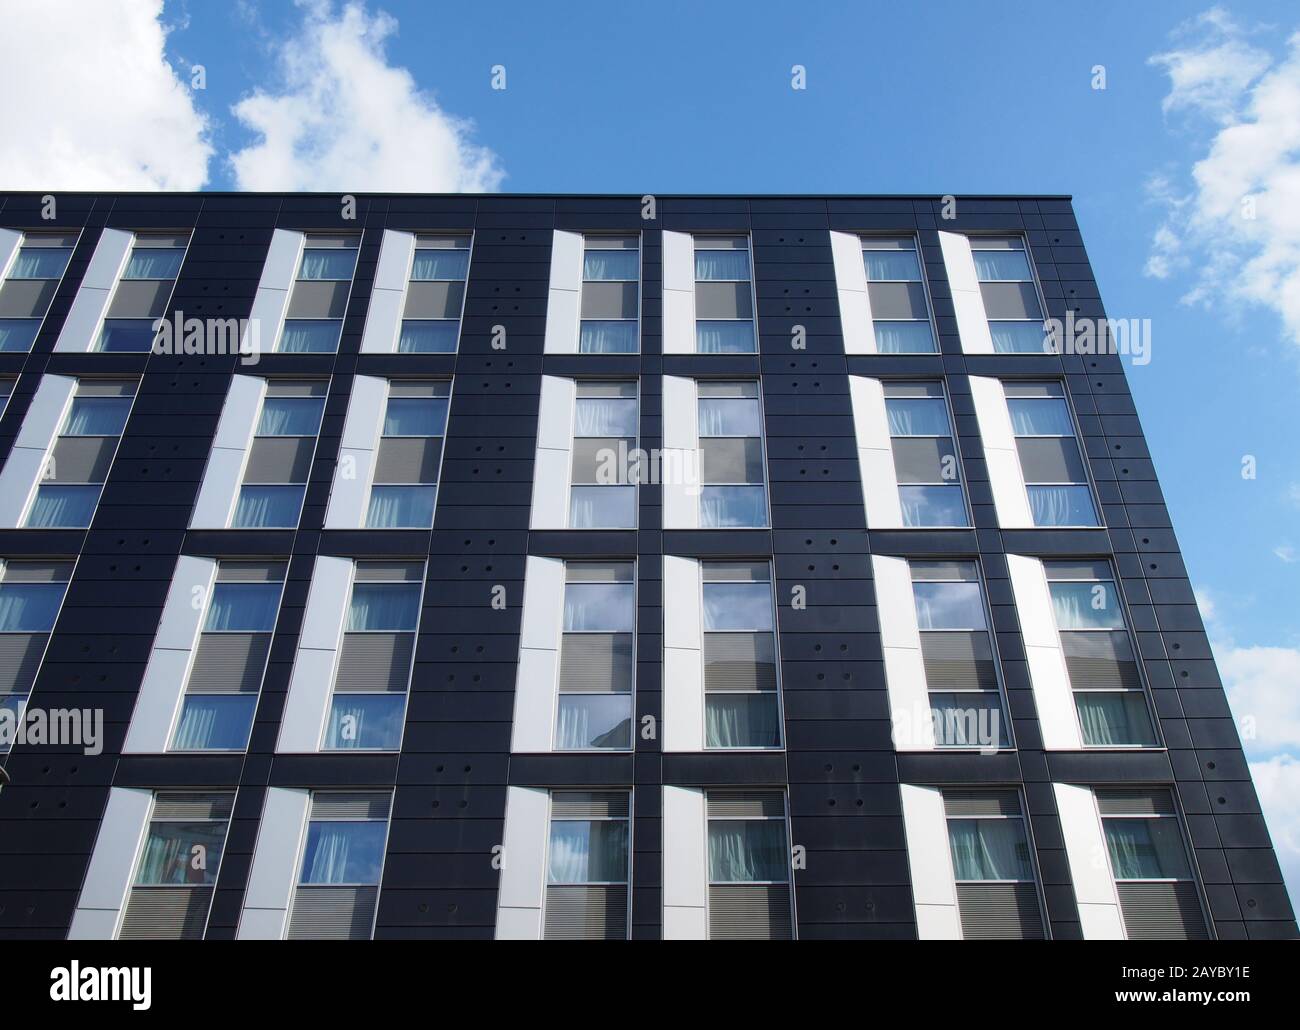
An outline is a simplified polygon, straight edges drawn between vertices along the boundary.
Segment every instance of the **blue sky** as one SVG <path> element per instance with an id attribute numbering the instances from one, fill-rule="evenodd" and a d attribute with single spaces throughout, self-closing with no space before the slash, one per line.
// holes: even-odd
<path id="1" fill-rule="evenodd" d="M 664 3 L 637 8 L 597 3 L 437 3 L 388 0 L 367 4 L 102 0 L 106 15 L 69 17 L 58 44 L 75 70 L 50 67 L 49 49 L 0 42 L 0 115 L 25 129 L 9 140 L 40 135 L 16 76 L 58 76 L 67 109 L 46 122 L 104 133 L 104 144 L 0 154 L 0 186 L 381 189 L 621 192 L 1070 193 L 1110 316 L 1152 320 L 1152 357 L 1129 376 L 1157 468 L 1238 716 L 1255 719 L 1248 746 L 1279 850 L 1300 891 L 1300 464 L 1293 421 L 1300 370 L 1300 41 L 1300 12 L 1293 2 L 1230 2 L 1222 6 L 1096 1 L 1085 6 L 1033 3 Z M 58 0 L 13 0 L 7 18 L 51 21 Z M 107 37 L 118 54 L 135 48 L 142 72 L 98 62 Z M 807 90 L 791 90 L 791 67 L 806 67 Z M 1247 223 L 1237 203 L 1247 194 L 1259 202 Z M 493 66 L 504 66 L 506 89 L 492 89 Z M 195 63 L 204 66 L 205 89 L 191 89 Z M 1105 90 L 1092 89 L 1096 65 L 1105 66 Z M 95 98 L 109 80 L 113 108 Z M 1242 478 L 1245 457 L 1254 458 L 1255 478 Z"/>

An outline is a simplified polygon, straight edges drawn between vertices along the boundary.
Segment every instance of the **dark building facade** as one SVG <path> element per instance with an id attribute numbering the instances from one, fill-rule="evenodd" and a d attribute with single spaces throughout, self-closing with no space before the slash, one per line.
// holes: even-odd
<path id="1" fill-rule="evenodd" d="M 0 677 L 0 705 L 15 729 L 0 790 L 0 936 L 7 938 L 990 938 L 1295 938 L 1296 924 L 1118 356 L 1060 336 L 1045 350 L 1043 319 L 1106 317 L 1068 198 L 304 195 L 0 194 Z"/>

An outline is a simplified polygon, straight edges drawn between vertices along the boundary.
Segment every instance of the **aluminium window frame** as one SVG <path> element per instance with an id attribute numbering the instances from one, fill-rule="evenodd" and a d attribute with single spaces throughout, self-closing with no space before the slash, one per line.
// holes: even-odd
<path id="1" fill-rule="evenodd" d="M 403 308 L 412 282 L 463 282 L 463 288 L 459 316 L 455 319 L 456 327 L 455 347 L 450 351 L 401 351 L 400 346 L 403 328 L 406 322 L 451 322 L 453 319 L 407 319 L 403 312 L 398 321 L 397 338 L 393 345 L 393 354 L 434 355 L 459 355 L 463 332 L 465 313 L 468 302 L 468 288 L 473 266 L 477 232 L 474 228 L 465 232 L 457 231 L 439 232 L 427 229 L 421 230 L 394 230 L 410 232 L 415 238 L 406 274 L 405 287 L 403 293 Z M 412 280 L 416 252 L 421 249 L 417 243 L 421 235 L 467 237 L 469 241 L 467 252 L 466 274 L 464 280 Z M 444 248 L 458 250 L 462 248 Z"/>
<path id="2" fill-rule="evenodd" d="M 709 487 L 755 487 L 749 483 L 711 483 L 705 480 L 703 470 L 703 440 L 708 439 L 754 439 L 750 436 L 702 434 L 699 430 L 699 409 L 702 398 L 699 394 L 699 383 L 738 384 L 742 383 L 755 385 L 756 398 L 741 398 L 755 400 L 758 407 L 760 453 L 762 462 L 763 481 L 760 485 L 763 493 L 765 522 L 756 526 L 698 526 L 702 530 L 741 531 L 756 530 L 771 530 L 773 520 L 769 460 L 766 442 L 766 422 L 763 379 L 761 374 L 751 378 L 730 376 L 726 377 L 694 377 L 696 388 L 696 440 L 700 456 L 699 467 L 699 494 L 695 499 L 697 510 L 697 521 L 701 522 L 703 491 Z"/>
<path id="3" fill-rule="evenodd" d="M 1030 276 L 1030 280 L 981 280 L 976 269 L 976 284 L 1005 282 L 1031 283 L 1042 314 L 1041 319 L 991 319 L 985 311 L 985 323 L 991 327 L 994 322 L 1016 322 L 1031 324 L 1037 321 L 1042 325 L 1044 346 L 1040 356 L 1059 357 L 1060 352 L 1047 346 L 1050 340 L 1046 327 L 1049 316 L 1045 295 L 1038 273 L 1027 231 L 1021 230 L 1000 231 L 988 230 L 967 230 L 964 234 L 972 251 L 979 249 L 989 250 L 994 248 L 977 248 L 973 242 L 980 239 L 1015 239 L 1020 242 Z M 1040 352 L 1032 351 L 1022 352 L 1018 351 L 1000 352 L 995 353 L 1010 356 L 1039 356 Z M 984 301 L 981 293 L 981 306 Z"/>
<path id="4" fill-rule="evenodd" d="M 264 384 L 262 395 L 244 459 L 233 503 L 225 529 L 263 531 L 297 532 L 301 525 L 307 490 L 311 484 L 311 474 L 320 445 L 320 437 L 325 411 L 329 399 L 332 377 L 275 375 L 261 377 Z M 264 436 L 258 432 L 267 399 L 274 399 L 269 391 L 277 380 L 288 382 L 320 382 L 326 385 L 321 397 L 321 415 L 318 422 L 308 470 L 308 478 L 303 484 L 251 482 L 246 480 L 248 462 L 258 439 L 309 439 L 301 434 L 268 434 Z M 237 526 L 233 524 L 238 511 L 241 494 L 246 487 L 298 487 L 302 487 L 302 497 L 298 506 L 297 518 L 293 526 Z"/>
<path id="5" fill-rule="evenodd" d="M 577 432 L 577 409 L 579 401 L 578 388 L 585 383 L 596 386 L 603 385 L 626 385 L 630 383 L 635 386 L 636 428 L 632 450 L 639 450 L 641 442 L 642 402 L 641 379 L 639 375 L 633 380 L 614 377 L 578 376 L 568 377 L 574 384 L 574 402 L 572 406 L 568 436 L 570 445 L 565 520 L 567 530 L 599 532 L 637 531 L 640 527 L 641 482 L 621 484 L 574 484 L 573 479 L 573 455 L 576 450 L 576 441 L 580 439 L 611 439 L 607 437 L 578 437 Z M 629 488 L 634 491 L 633 526 L 596 526 L 580 527 L 571 525 L 572 518 L 573 491 L 575 486 L 612 489 Z M 645 458 L 640 463 L 639 478 L 644 479 L 648 472 Z"/>
<path id="6" fill-rule="evenodd" d="M 70 561 L 72 566 L 64 586 L 64 590 L 49 630 L 45 632 L 46 642 L 40 656 L 32 682 L 16 712 L 16 720 L 23 720 L 28 705 L 47 656 L 58 621 L 67 602 L 67 596 L 81 558 L 81 553 L 71 559 L 53 559 L 57 561 Z M 4 582 L 9 566 L 16 562 L 20 564 L 34 559 L 29 556 L 20 556 L 4 555 L 0 560 L 0 583 Z M 0 743 L 0 760 L 12 753 L 14 741 L 10 741 L 7 745 Z M 21 631 L 0 631 L 0 635 L 9 635 Z M 1 697 L 14 697 L 19 695 L 4 693 Z M 22 635 L 31 635 L 24 631 Z"/>
<path id="7" fill-rule="evenodd" d="M 356 292 L 356 274 L 364 232 L 352 232 L 327 233 L 320 230 L 288 230 L 303 233 L 303 241 L 299 252 L 292 282 L 285 299 L 284 312 L 270 353 L 300 356 L 339 355 L 342 344 L 342 335 Z M 290 315 L 294 292 L 299 282 L 348 282 L 349 286 L 343 314 L 337 318 L 303 318 Z M 328 351 L 283 351 L 285 329 L 289 322 L 337 323 L 339 330 L 333 349 Z M 301 279 L 301 273 L 307 251 L 312 249 L 351 250 L 354 256 L 351 274 L 348 279 Z M 355 247 L 311 248 L 312 236 L 351 236 L 355 241 Z"/>
<path id="8" fill-rule="evenodd" d="M 173 235 L 186 235 L 186 241 L 176 276 L 170 280 L 172 285 L 162 315 L 148 320 L 152 323 L 160 319 L 168 319 L 168 310 L 172 309 L 179 280 L 194 240 L 195 228 L 170 229 L 157 227 L 142 230 L 117 230 L 131 232 L 132 240 L 126 259 L 115 281 L 109 297 L 95 327 L 89 353 L 125 354 L 138 353 L 153 355 L 153 344 L 146 351 L 106 351 L 102 349 L 102 339 L 106 321 L 145 321 L 125 316 L 119 319 L 110 319 L 108 315 L 120 284 L 127 281 L 134 282 L 167 281 L 163 280 L 125 279 L 125 271 L 136 248 L 138 239 L 142 236 Z"/>
<path id="9" fill-rule="evenodd" d="M 69 229 L 64 232 L 47 229 L 15 229 L 11 230 L 21 234 L 21 238 L 15 250 L 13 261 L 17 261 L 23 246 L 28 236 L 41 235 L 63 235 L 76 236 L 69 252 L 68 259 L 59 278 L 55 280 L 12 279 L 10 273 L 11 269 L 6 269 L 4 278 L 0 282 L 0 286 L 9 281 L 34 281 L 55 282 L 54 292 L 44 314 L 40 317 L 31 347 L 26 351 L 12 351 L 7 353 L 23 353 L 30 354 L 45 327 L 53 303 L 68 275 L 68 271 L 84 233 L 84 228 Z M 99 330 L 97 326 L 94 338 L 98 342 Z M 5 408 L 0 408 L 1 415 Z M 4 407 L 7 408 L 7 398 Z M 18 384 L 15 378 L 14 385 Z"/>
<path id="10" fill-rule="evenodd" d="M 866 356 L 870 358 L 930 355 L 941 356 L 942 350 L 936 314 L 919 233 L 913 232 L 888 233 L 879 231 L 860 231 L 854 234 L 859 238 L 859 249 L 862 253 L 865 274 L 865 254 L 868 249 L 862 244 L 871 239 L 910 239 L 913 243 L 919 271 L 919 280 L 872 280 L 868 275 L 866 279 L 868 296 L 872 282 L 898 283 L 919 281 L 927 308 L 927 319 L 877 319 L 872 315 L 873 342 L 875 322 L 879 321 L 884 323 L 915 322 L 929 321 L 933 349 L 925 351 L 881 351 L 877 341 L 875 354 Z"/>
<path id="11" fill-rule="evenodd" d="M 588 280 L 585 276 L 585 256 L 587 252 L 587 240 L 591 238 L 606 237 L 627 237 L 634 233 L 620 233 L 613 230 L 600 232 L 583 232 L 583 268 L 581 272 L 580 285 L 578 328 L 578 339 L 575 345 L 575 353 L 591 355 L 609 354 L 629 356 L 643 354 L 644 284 L 645 261 L 644 254 L 644 233 L 639 230 L 635 230 L 638 278 L 634 280 Z M 582 327 L 583 321 L 633 321 L 622 320 L 584 319 L 581 314 L 581 286 L 588 282 L 637 282 L 636 350 L 629 352 L 585 352 L 581 350 Z M 638 422 L 639 422 L 640 379 L 638 375 Z"/>
<path id="12" fill-rule="evenodd" d="M 627 825 L 627 881 L 586 881 L 580 884 L 558 883 L 553 886 L 624 886 L 626 890 L 626 914 L 627 940 L 632 938 L 632 910 L 635 854 L 635 825 L 636 821 L 635 798 L 636 786 L 607 788 L 599 786 L 586 787 L 552 787 L 547 789 L 547 809 L 546 830 L 542 852 L 543 881 L 541 915 L 541 937 L 545 937 L 547 893 L 550 886 L 551 828 L 555 819 L 553 811 L 553 801 L 555 793 L 581 792 L 600 793 L 626 793 L 628 798 L 628 817 L 601 817 L 561 818 L 561 821 L 591 822 L 596 821 L 625 821 Z"/>
<path id="13" fill-rule="evenodd" d="M 364 519 L 363 531 L 383 531 L 432 532 L 435 526 L 439 500 L 442 494 L 443 470 L 447 453 L 447 444 L 455 377 L 451 374 L 444 376 L 389 376 L 386 380 L 388 385 L 378 440 L 382 444 L 383 439 L 441 439 L 435 483 L 390 483 L 376 484 L 375 477 L 378 466 L 379 445 L 375 450 L 375 465 L 370 474 L 363 501 Z M 383 423 L 387 420 L 388 405 L 394 399 L 391 390 L 392 384 L 397 382 L 412 382 L 437 383 L 446 385 L 447 418 L 444 422 L 442 435 L 438 437 L 403 434 L 385 435 Z M 429 526 L 372 526 L 368 525 L 371 496 L 376 486 L 385 487 L 421 487 L 434 489 L 434 504 Z"/>
<path id="14" fill-rule="evenodd" d="M 961 448 L 961 441 L 957 433 L 955 417 L 950 394 L 944 377 L 938 379 L 912 378 L 889 378 L 881 380 L 888 428 L 888 403 L 890 399 L 887 392 L 890 385 L 938 385 L 941 395 L 938 399 L 943 403 L 948 429 L 947 438 L 951 441 L 958 468 L 959 478 L 955 483 L 902 483 L 897 481 L 897 467 L 895 463 L 895 487 L 899 492 L 901 510 L 901 491 L 904 486 L 957 486 L 962 495 L 962 506 L 968 522 L 964 525 L 935 525 L 905 526 L 899 527 L 905 531 L 958 530 L 972 530 L 976 529 Z M 895 439 L 944 439 L 936 436 L 911 434 L 904 436 L 899 436 L 890 431 L 891 460 L 894 456 L 893 445 Z M 863 483 L 864 494 L 867 486 Z"/>
<path id="15" fill-rule="evenodd" d="M 723 792 L 748 789 L 741 786 L 715 785 L 703 788 L 705 823 L 704 829 L 706 894 L 705 914 L 706 918 L 706 939 L 712 939 L 709 921 L 711 905 L 707 902 L 714 886 L 752 885 L 757 886 L 788 886 L 790 900 L 791 940 L 798 940 L 797 897 L 793 865 L 793 835 L 790 814 L 789 786 L 770 788 L 763 787 L 747 788 L 759 792 L 780 792 L 784 812 L 779 816 L 756 816 L 748 817 L 726 816 L 713 816 L 709 814 L 709 795 L 712 790 Z M 786 849 L 784 867 L 788 875 L 782 880 L 714 881 L 711 873 L 712 863 L 710 825 L 715 820 L 722 822 L 743 822 L 780 821 L 784 824 Z M 669 842 L 665 841 L 665 852 Z"/>
<path id="16" fill-rule="evenodd" d="M 1062 375 L 1002 375 L 997 378 L 1002 385 L 1003 396 L 1012 430 L 1012 439 L 1018 441 L 1023 436 L 1015 431 L 1014 423 L 1010 416 L 1010 401 L 1018 399 L 1034 400 L 1038 398 L 1014 398 L 1005 395 L 1005 385 L 1009 383 L 1028 385 L 1043 385 L 1050 384 L 1060 388 L 1062 394 L 1057 398 L 1064 403 L 1070 422 L 1074 439 L 1085 474 L 1085 483 L 1029 483 L 1025 481 L 1017 447 L 1016 458 L 1028 504 L 1029 486 L 1087 486 L 1096 519 L 1094 524 L 1073 524 L 1040 526 L 1036 525 L 1025 528 L 1048 530 L 1108 530 L 1104 509 L 1085 444 L 1078 415 L 1075 409 L 1067 379 Z M 1066 439 L 1058 434 L 1024 434 L 1024 439 Z M 1032 517 L 1032 504 L 1029 511 Z"/>
<path id="17" fill-rule="evenodd" d="M 757 357 L 762 354 L 757 311 L 757 281 L 752 232 L 747 229 L 743 231 L 726 231 L 692 230 L 690 234 L 692 242 L 692 297 L 696 293 L 700 282 L 747 283 L 750 289 L 751 314 L 749 319 L 739 318 L 732 319 L 708 318 L 701 320 L 696 311 L 693 318 L 694 348 L 690 353 L 697 356 L 718 357 L 733 357 L 752 354 Z M 749 279 L 703 280 L 698 279 L 695 264 L 697 252 L 696 241 L 698 237 L 716 237 L 743 238 L 749 271 Z M 712 352 L 699 350 L 699 321 L 739 323 L 749 322 L 753 330 L 753 351 L 729 351 Z"/>

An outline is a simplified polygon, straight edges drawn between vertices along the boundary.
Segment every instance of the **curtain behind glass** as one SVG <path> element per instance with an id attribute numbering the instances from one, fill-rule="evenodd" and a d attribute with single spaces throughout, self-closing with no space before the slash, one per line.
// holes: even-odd
<path id="1" fill-rule="evenodd" d="M 404 693 L 365 695 L 337 695 L 333 698 L 324 746 L 331 749 L 363 749 L 396 750 L 400 743 L 406 697 Z"/>
<path id="2" fill-rule="evenodd" d="M 232 525 L 236 528 L 294 528 L 297 523 L 304 487 L 300 486 L 245 486 L 241 489 Z"/>
<path id="3" fill-rule="evenodd" d="M 757 437 L 762 435 L 762 424 L 758 399 L 754 398 L 701 398 L 698 404 L 699 436 L 740 436 Z"/>
<path id="4" fill-rule="evenodd" d="M 51 631 L 66 587 L 66 583 L 20 583 L 12 582 L 0 584 L 0 632 L 42 633 Z"/>
<path id="5" fill-rule="evenodd" d="M 575 406 L 575 437 L 624 437 L 635 438 L 637 434 L 637 402 L 635 398 L 593 398 L 583 397 L 577 399 Z"/>
<path id="6" fill-rule="evenodd" d="M 273 630 L 281 591 L 280 583 L 218 583 L 213 587 L 212 600 L 204 626 L 205 631 L 269 632 Z"/>
<path id="7" fill-rule="evenodd" d="M 983 880 L 1003 880 L 1032 881 L 1033 877 L 1027 841 L 1021 821 L 1010 819 L 988 820 L 950 819 L 948 825 L 956 881 Z"/>
<path id="8" fill-rule="evenodd" d="M 1109 581 L 1093 581 L 1067 582 L 1060 581 L 1048 583 L 1058 630 L 1123 629 L 1124 625 L 1114 582 Z"/>
<path id="9" fill-rule="evenodd" d="M 706 695 L 706 746 L 713 748 L 767 748 L 780 747 L 780 738 L 777 697 L 774 691 L 759 694 L 712 692 Z"/>
<path id="10" fill-rule="evenodd" d="M 887 398 L 885 402 L 889 432 L 891 436 L 950 436 L 946 405 L 942 398 Z"/>
<path id="11" fill-rule="evenodd" d="M 620 632 L 633 633 L 635 613 L 634 588 L 632 584 L 580 583 L 568 583 L 564 591 L 564 631 Z"/>
<path id="12" fill-rule="evenodd" d="M 442 249 L 416 249 L 414 256 L 411 275 L 411 281 L 424 281 L 435 280 L 452 281 L 466 279 L 470 255 L 468 250 Z"/>
<path id="13" fill-rule="evenodd" d="M 298 320 L 285 322 L 279 350 L 286 353 L 332 353 L 336 351 L 341 329 L 341 322 L 337 320 Z"/>
<path id="14" fill-rule="evenodd" d="M 703 586 L 703 626 L 705 631 L 769 631 L 773 630 L 772 593 L 770 583 L 764 582 L 706 582 Z"/>
<path id="15" fill-rule="evenodd" d="M 590 281 L 636 281 L 639 277 L 638 269 L 639 257 L 637 251 L 599 250 L 589 250 L 584 252 L 583 279 Z"/>
<path id="16" fill-rule="evenodd" d="M 734 486 L 702 487 L 700 499 L 701 528 L 749 528 L 766 526 L 765 492 L 762 487 Z"/>
<path id="17" fill-rule="evenodd" d="M 995 353 L 1032 353 L 1036 354 L 1052 352 L 1051 341 L 1041 321 L 989 321 L 989 328 Z"/>
<path id="18" fill-rule="evenodd" d="M 784 822 L 780 820 L 725 820 L 711 819 L 709 823 L 709 873 L 711 882 L 787 881 L 790 857 L 786 849 Z"/>
<path id="19" fill-rule="evenodd" d="M 1180 832 L 1174 818 L 1156 819 L 1104 819 L 1103 824 L 1115 877 L 1119 879 L 1146 879 L 1191 878 Z"/>
<path id="20" fill-rule="evenodd" d="M 131 398 L 84 397 L 73 400 L 62 434 L 72 436 L 116 436 L 121 434 L 127 420 L 131 406 Z"/>
<path id="21" fill-rule="evenodd" d="M 571 488 L 570 501 L 570 527 L 575 528 L 634 528 L 636 517 L 636 486 L 602 486 L 582 487 L 576 486 Z"/>
<path id="22" fill-rule="evenodd" d="M 1074 432 L 1067 405 L 1063 399 L 1049 398 L 1040 399 L 1026 398 L 1007 398 L 1007 405 L 1015 435 L 1073 436 Z"/>
<path id="23" fill-rule="evenodd" d="M 904 527 L 943 527 L 968 525 L 961 486 L 900 485 L 898 489 Z"/>
<path id="24" fill-rule="evenodd" d="M 866 272 L 868 281 L 895 281 L 899 280 L 920 281 L 920 268 L 915 251 L 871 251 L 863 251 Z"/>
<path id="25" fill-rule="evenodd" d="M 728 320 L 706 321 L 697 321 L 696 329 L 697 349 L 698 353 L 753 353 L 755 349 L 753 322 L 746 320 Z"/>
<path id="26" fill-rule="evenodd" d="M 308 884 L 378 884 L 387 823 L 366 821 L 346 822 L 311 821 L 306 845 L 301 880 Z"/>
<path id="27" fill-rule="evenodd" d="M 1032 484 L 1027 486 L 1027 493 L 1035 526 L 1057 526 L 1094 525 L 1096 519 L 1089 488 L 1083 485 L 1048 485 Z"/>
<path id="28" fill-rule="evenodd" d="M 383 436 L 413 436 L 428 437 L 441 436 L 445 431 L 450 398 L 445 397 L 411 398 L 390 398 L 387 404 L 383 429 Z"/>
<path id="29" fill-rule="evenodd" d="M 748 252 L 744 250 L 695 250 L 695 277 L 697 281 L 748 281 L 750 277 Z"/>
<path id="30" fill-rule="evenodd" d="M 26 352 L 31 350 L 40 325 L 40 319 L 2 319 L 0 323 L 0 352 Z"/>
<path id="31" fill-rule="evenodd" d="M 1031 281 L 1032 277 L 1025 253 L 1021 250 L 972 250 L 972 255 L 979 280 L 984 281 Z"/>
<path id="32" fill-rule="evenodd" d="M 172 747 L 177 750 L 243 750 L 247 745 L 249 732 L 257 698 L 252 694 L 242 695 L 191 695 L 186 697 Z"/>
<path id="33" fill-rule="evenodd" d="M 635 353 L 638 348 L 638 322 L 631 320 L 582 320 L 579 347 L 579 353 Z"/>
<path id="34" fill-rule="evenodd" d="M 459 321 L 454 319 L 444 320 L 403 320 L 397 350 L 401 353 L 455 353 L 459 328 Z"/>
<path id="35" fill-rule="evenodd" d="M 298 279 L 307 280 L 346 280 L 351 279 L 357 251 L 350 249 L 306 249 L 303 253 Z"/>
<path id="36" fill-rule="evenodd" d="M 264 400 L 256 434 L 262 436 L 315 436 L 319 429 L 324 402 L 323 398 L 305 398 L 271 397 Z"/>
<path id="37" fill-rule="evenodd" d="M 436 486 L 374 486 L 369 499 L 366 524 L 368 528 L 427 528 L 432 525 L 436 494 Z"/>
<path id="38" fill-rule="evenodd" d="M 177 277 L 185 253 L 182 249 L 138 248 L 133 250 L 122 278 L 128 280 L 169 280 Z"/>
<path id="39" fill-rule="evenodd" d="M 94 512 L 100 489 L 99 485 L 87 486 L 41 486 L 25 525 L 32 528 L 88 528 Z"/>
<path id="40" fill-rule="evenodd" d="M 71 255 L 72 251 L 68 249 L 37 247 L 25 247 L 20 249 L 8 276 L 9 279 L 57 279 L 61 277 Z"/>
<path id="41" fill-rule="evenodd" d="M 563 750 L 605 748 L 612 749 L 627 749 L 630 745 L 630 694 L 569 694 L 560 696 L 557 729 L 557 749 Z"/>
<path id="42" fill-rule="evenodd" d="M 625 882 L 627 878 L 627 822 L 622 820 L 590 821 L 562 819 L 552 821 L 550 835 L 549 883 Z"/>
<path id="43" fill-rule="evenodd" d="M 1075 697 L 1085 744 L 1091 746 L 1133 746 L 1153 743 L 1150 721 L 1143 692 L 1138 691 L 1121 692 L 1076 692 Z"/>
<path id="44" fill-rule="evenodd" d="M 214 883 L 219 866 L 226 828 L 224 823 L 206 822 L 185 823 L 165 821 L 152 823 L 145 844 L 135 882 L 142 885 L 190 885 Z M 194 868 L 196 858 L 201 860 L 202 868 Z M 203 849 L 196 853 L 195 848 Z"/>
<path id="45" fill-rule="evenodd" d="M 918 628 L 924 630 L 958 629 L 981 630 L 987 628 L 979 583 L 957 582 L 913 582 L 913 592 L 915 598 Z"/>
<path id="46" fill-rule="evenodd" d="M 928 321 L 874 321 L 873 328 L 878 353 L 933 353 L 936 349 L 933 333 Z"/>
<path id="47" fill-rule="evenodd" d="M 416 583 L 386 584 L 361 582 L 353 585 L 347 629 L 351 631 L 413 631 L 416 627 L 418 616 L 420 585 Z"/>

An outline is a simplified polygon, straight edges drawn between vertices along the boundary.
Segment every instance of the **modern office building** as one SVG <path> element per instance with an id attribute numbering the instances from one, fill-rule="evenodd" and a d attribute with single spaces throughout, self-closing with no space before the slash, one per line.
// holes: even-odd
<path id="1" fill-rule="evenodd" d="M 0 936 L 7 938 L 1287 938 L 1296 924 L 1118 356 L 1044 328 L 1044 319 L 1105 317 L 1068 198 L 305 195 L 20 194 L 0 197 L 0 705 L 12 729 L 0 789 Z"/>

